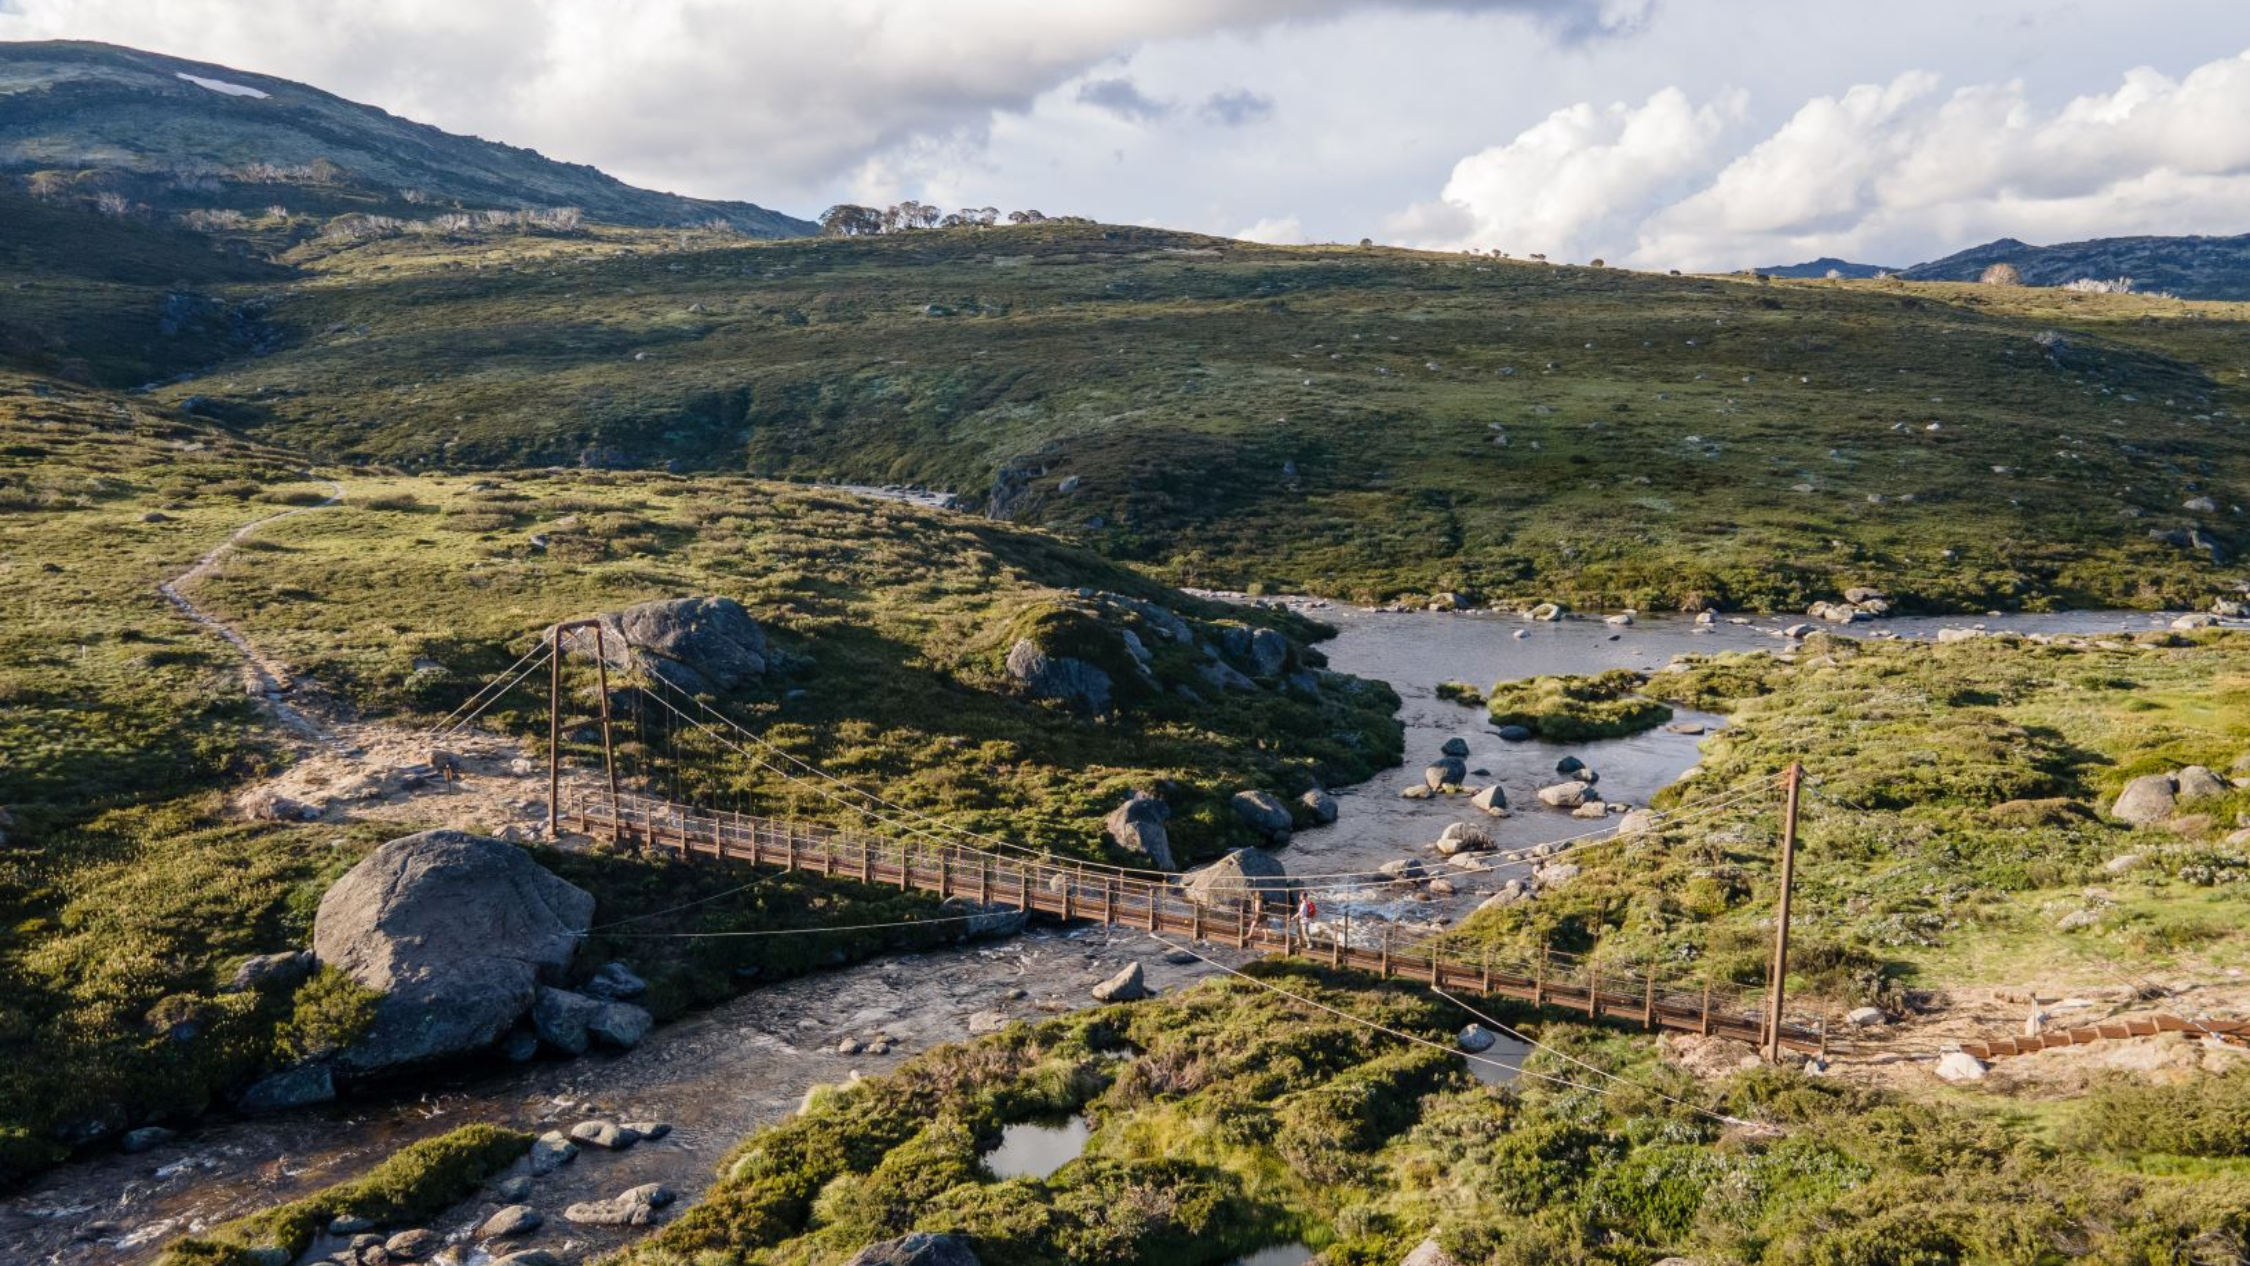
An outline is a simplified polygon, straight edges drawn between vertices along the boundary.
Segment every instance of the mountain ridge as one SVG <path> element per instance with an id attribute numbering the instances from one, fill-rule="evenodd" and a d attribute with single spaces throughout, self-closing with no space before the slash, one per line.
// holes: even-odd
<path id="1" fill-rule="evenodd" d="M 424 215 L 444 211 L 508 211 L 573 206 L 597 221 L 635 227 L 704 226 L 720 221 L 737 233 L 768 238 L 811 235 L 818 225 L 752 203 L 698 198 L 633 187 L 589 165 L 554 160 L 529 149 L 446 131 L 292 80 L 108 44 L 50 41 L 0 43 L 0 169 L 38 180 L 52 193 L 117 194 L 165 211 L 251 211 L 273 202 L 282 188 L 295 209 L 316 214 Z"/>

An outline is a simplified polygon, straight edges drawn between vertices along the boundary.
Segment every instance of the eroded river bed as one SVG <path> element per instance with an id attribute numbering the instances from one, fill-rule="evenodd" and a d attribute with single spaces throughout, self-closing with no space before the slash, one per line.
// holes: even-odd
<path id="1" fill-rule="evenodd" d="M 626 1237 L 569 1225 L 562 1207 L 659 1181 L 692 1202 L 734 1141 L 794 1109 L 813 1085 L 885 1072 L 913 1054 L 995 1024 L 1090 1005 L 1089 987 L 1137 959 L 1154 987 L 1169 991 L 1216 970 L 1202 963 L 1168 964 L 1160 946 L 1129 930 L 1037 928 L 1013 940 L 886 958 L 763 988 L 660 1029 L 627 1054 L 460 1074 L 419 1094 L 369 1095 L 329 1107 L 254 1119 L 214 1118 L 143 1155 L 103 1154 L 60 1167 L 0 1202 L 0 1261 L 61 1265 L 151 1261 L 171 1238 L 354 1177 L 405 1144 L 478 1120 L 543 1131 L 593 1117 L 670 1122 L 671 1134 L 620 1153 L 591 1153 L 536 1183 L 530 1203 L 546 1216 L 546 1227 L 521 1243 L 585 1257 Z M 1660 729 L 1630 738 L 1570 746 L 1500 741 L 1479 711 L 1437 698 L 1436 685 L 1621 668 L 1656 669 L 1678 654 L 1787 647 L 1777 633 L 1795 617 L 1699 629 L 1686 619 L 1648 618 L 1623 629 L 1587 619 L 1540 625 L 1502 614 L 1383 613 L 1298 603 L 1341 630 L 1325 647 L 1336 670 L 1389 681 L 1401 694 L 1407 746 L 1404 767 L 1339 793 L 1339 823 L 1299 834 L 1283 855 L 1294 875 L 1364 872 L 1403 856 L 1432 861 L 1428 847 L 1451 821 L 1478 821 L 1508 850 L 1606 828 L 1538 805 L 1532 791 L 1553 780 L 1556 759 L 1573 753 L 1599 771 L 1604 796 L 1638 805 L 1696 763 L 1699 737 Z M 2168 618 L 2141 613 L 2072 613 L 1986 619 L 1895 619 L 1849 631 L 1926 638 L 1949 626 L 2092 636 L 2162 629 Z M 1473 783 L 1499 782 L 1520 810 L 1508 819 L 1489 820 L 1463 800 L 1407 801 L 1397 796 L 1453 736 L 1469 741 Z M 1325 902 L 1417 922 L 1457 916 L 1518 868 L 1479 875 L 1453 898 L 1421 902 L 1392 887 L 1349 882 L 1324 888 Z M 459 1206 L 433 1227 L 458 1242 L 495 1206 L 493 1201 Z M 838 1054 L 839 1041 L 882 1034 L 895 1043 L 887 1056 Z M 1716 726 L 1719 719 L 1683 714 L 1681 720 Z"/>

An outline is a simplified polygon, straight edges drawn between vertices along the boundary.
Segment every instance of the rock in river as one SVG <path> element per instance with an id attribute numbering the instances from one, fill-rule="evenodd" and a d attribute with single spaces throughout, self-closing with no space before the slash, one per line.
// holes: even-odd
<path id="1" fill-rule="evenodd" d="M 1430 764 L 1424 771 L 1424 782 L 1432 791 L 1447 787 L 1458 787 L 1469 777 L 1465 762 L 1458 757 L 1446 756 Z"/>
<path id="2" fill-rule="evenodd" d="M 1304 807 L 1315 823 L 1323 825 L 1335 823 L 1339 815 L 1339 806 L 1335 797 L 1324 791 L 1316 789 L 1304 793 L 1299 799 L 1299 804 Z"/>
<path id="3" fill-rule="evenodd" d="M 445 829 L 401 837 L 379 847 L 327 890 L 315 917 L 313 946 L 317 959 L 383 995 L 368 1033 L 338 1056 L 343 1067 L 361 1073 L 401 1068 L 467 1053 L 494 1044 L 530 1009 L 541 979 L 560 975 L 591 920 L 594 898 L 539 866 L 526 851 L 495 839 Z"/>
<path id="4" fill-rule="evenodd" d="M 1096 1000 L 1106 1003 L 1136 1001 L 1150 996 L 1150 991 L 1145 986 L 1141 964 L 1136 961 L 1129 964 L 1115 975 L 1094 986 L 1091 992 Z"/>
<path id="5" fill-rule="evenodd" d="M 1573 780 L 1542 788 L 1536 793 L 1541 802 L 1551 807 L 1575 809 L 1591 803 L 1598 803 L 1601 798 L 1588 784 Z"/>
<path id="6" fill-rule="evenodd" d="M 674 1197 L 672 1192 L 661 1184 L 651 1183 L 635 1187 L 607 1200 L 573 1204 L 565 1210 L 564 1217 L 569 1221 L 583 1225 L 626 1226 L 647 1226 L 655 1220 L 655 1211 L 671 1203 Z"/>

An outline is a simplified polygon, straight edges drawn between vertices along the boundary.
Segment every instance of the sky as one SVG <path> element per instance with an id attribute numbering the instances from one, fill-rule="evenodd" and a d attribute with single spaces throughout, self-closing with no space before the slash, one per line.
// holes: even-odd
<path id="1" fill-rule="evenodd" d="M 1273 241 L 1375 241 L 1691 271 L 1785 264 L 1827 255 L 1897 267 L 2007 235 L 2036 243 L 2133 233 L 2250 233 L 2250 0 L 868 0 L 0 0 L 0 39 L 93 38 L 294 79 L 448 129 L 523 145 L 658 189 L 752 201 L 809 218 L 836 201 L 1029 208 Z"/>

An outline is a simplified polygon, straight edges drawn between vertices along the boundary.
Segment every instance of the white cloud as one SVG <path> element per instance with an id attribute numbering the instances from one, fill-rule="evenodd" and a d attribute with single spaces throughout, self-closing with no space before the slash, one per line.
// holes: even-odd
<path id="1" fill-rule="evenodd" d="M 1301 244 L 1307 241 L 1300 219 L 1295 215 L 1262 218 L 1235 231 L 1230 236 L 1241 240 L 1269 244 Z"/>
<path id="2" fill-rule="evenodd" d="M 656 0 L 621 6 L 612 0 L 390 0 L 281 5 L 243 0 L 16 0 L 0 9 L 0 39 L 99 39 L 296 79 L 448 128 L 530 145 L 559 157 L 595 163 L 637 182 L 695 193 L 782 197 L 823 189 L 891 150 L 980 141 L 997 116 L 1025 110 L 1042 94 L 1153 43 L 1327 21 L 1365 10 L 1498 11 L 1528 15 L 1564 41 L 1627 28 L 1642 17 L 1641 6 L 1609 0 L 1083 0 L 1060 6 L 1041 0 L 825 0 L 818 4 Z"/>
<path id="3" fill-rule="evenodd" d="M 2243 232 L 2250 191 L 2250 53 L 2206 63 L 2176 81 L 2146 67 L 2125 72 L 2116 89 L 2041 109 L 2021 82 L 1971 84 L 1943 93 L 1938 75 L 1914 71 L 1806 101 L 1785 121 L 1748 146 L 1725 144 L 1745 112 L 1742 95 L 1728 92 L 1697 109 L 1676 88 L 1658 92 L 1644 106 L 1570 106 L 1504 144 L 1460 160 L 1437 202 L 1413 206 L 1394 220 L 1394 230 L 1433 245 L 1478 244 L 1526 253 L 1605 254 L 1640 266 L 1722 269 L 1836 255 L 1874 263 L 1905 264 L 2002 235 L 2043 242 L 2132 233 Z"/>
<path id="4" fill-rule="evenodd" d="M 1567 259 L 1602 250 L 1630 229 L 1651 202 L 1679 191 L 1681 178 L 1708 173 L 1729 125 L 1742 116 L 1743 99 L 1739 92 L 1697 108 L 1680 89 L 1667 87 L 1636 108 L 1619 102 L 1603 110 L 1585 102 L 1556 111 L 1509 142 L 1459 160 L 1437 202 L 1415 206 L 1392 221 L 1390 228 L 1405 239 L 1436 247 L 1481 246 L 1517 254 L 1543 253 Z"/>

